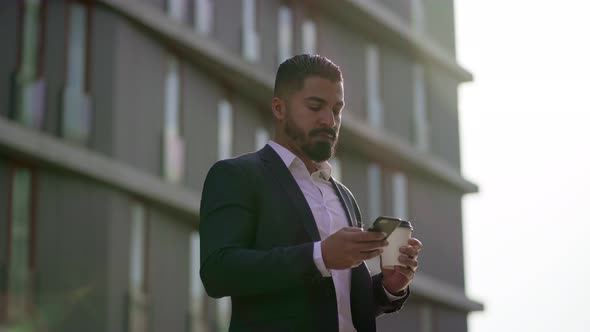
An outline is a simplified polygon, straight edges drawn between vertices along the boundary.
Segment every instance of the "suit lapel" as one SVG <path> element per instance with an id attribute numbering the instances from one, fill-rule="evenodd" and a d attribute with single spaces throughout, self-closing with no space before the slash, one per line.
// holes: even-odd
<path id="1" fill-rule="evenodd" d="M 341 188 L 340 184 L 337 182 L 332 178 L 330 178 L 330 181 L 335 189 L 342 205 L 347 213 L 349 226 L 353 227 L 357 227 L 357 224 L 355 215 L 353 212 L 353 207 L 351 206 L 352 202 L 347 198 L 349 197 L 344 195 L 346 195 L 343 188 Z"/>
<path id="2" fill-rule="evenodd" d="M 258 152 L 261 159 L 265 162 L 265 166 L 268 171 L 267 173 L 275 179 L 280 185 L 289 199 L 288 200 L 299 216 L 308 234 L 313 242 L 321 240 L 314 217 L 308 204 L 300 188 L 287 167 L 277 153 L 268 145 L 267 145 Z"/>

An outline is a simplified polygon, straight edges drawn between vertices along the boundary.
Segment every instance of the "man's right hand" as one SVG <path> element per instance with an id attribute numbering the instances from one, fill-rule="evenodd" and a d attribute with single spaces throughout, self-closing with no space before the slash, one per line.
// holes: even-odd
<path id="1" fill-rule="evenodd" d="M 388 245 L 387 240 L 384 240 L 385 234 L 378 232 L 368 232 L 358 228 L 344 227 L 321 242 L 322 258 L 327 269 L 340 270 L 352 268 L 360 265 L 364 261 L 378 256 L 383 252 L 382 248 Z"/>

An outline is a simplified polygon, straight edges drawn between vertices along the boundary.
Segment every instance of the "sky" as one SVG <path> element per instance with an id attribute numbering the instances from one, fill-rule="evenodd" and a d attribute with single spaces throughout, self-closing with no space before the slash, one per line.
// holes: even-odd
<path id="1" fill-rule="evenodd" d="M 469 314 L 469 332 L 524 331 L 543 332 L 547 331 L 590 332 L 590 241 L 590 42 L 590 2 L 583 0 L 455 0 L 457 52 L 458 62 L 474 74 L 474 82 L 462 84 L 459 90 L 459 104 L 463 176 L 479 185 L 480 193 L 467 195 L 463 200 L 466 285 L 468 297 L 484 303 L 485 311 Z"/>

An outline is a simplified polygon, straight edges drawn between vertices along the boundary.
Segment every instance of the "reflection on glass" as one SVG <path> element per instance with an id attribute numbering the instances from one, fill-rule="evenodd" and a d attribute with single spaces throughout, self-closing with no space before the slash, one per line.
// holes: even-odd
<path id="1" fill-rule="evenodd" d="M 260 42 L 256 26 L 256 0 L 242 0 L 242 6 L 243 4 L 242 13 L 242 50 L 244 58 L 249 61 L 256 62 L 259 58 L 259 47 Z"/>
<path id="2" fill-rule="evenodd" d="M 414 87 L 413 91 L 414 111 L 415 140 L 417 148 L 424 151 L 429 150 L 429 125 L 426 95 L 426 88 L 424 68 L 422 64 L 414 63 L 413 68 L 413 77 Z"/>
<path id="3" fill-rule="evenodd" d="M 393 200 L 392 204 L 393 208 L 392 215 L 400 218 L 406 220 L 409 218 L 408 214 L 407 191 L 407 180 L 406 175 L 400 172 L 395 172 L 392 177 L 392 186 Z"/>
<path id="4" fill-rule="evenodd" d="M 280 64 L 288 58 L 292 57 L 293 31 L 293 17 L 292 12 L 290 8 L 285 6 L 280 6 L 278 13 L 278 64 Z"/>
<path id="5" fill-rule="evenodd" d="M 368 212 L 369 222 L 372 223 L 382 213 L 381 209 L 382 189 L 381 187 L 382 181 L 381 169 L 379 165 L 375 163 L 371 163 L 368 167 L 368 204 L 369 208 Z"/>
<path id="6" fill-rule="evenodd" d="M 232 155 L 233 127 L 233 112 L 232 105 L 226 100 L 221 100 L 218 105 L 218 159 L 229 159 Z"/>
<path id="7" fill-rule="evenodd" d="M 10 252 L 8 272 L 8 317 L 14 319 L 20 318 L 26 313 L 30 279 L 29 260 L 31 212 L 31 172 L 26 169 L 16 168 L 14 172 L 12 180 L 12 200 L 10 220 Z"/>
<path id="8" fill-rule="evenodd" d="M 376 45 L 371 44 L 366 47 L 366 60 L 367 98 L 368 122 L 371 126 L 378 127 L 383 127 L 383 110 L 380 93 L 380 81 L 379 70 L 380 66 L 379 61 L 379 51 Z"/>
<path id="9" fill-rule="evenodd" d="M 301 27 L 302 33 L 302 52 L 305 54 L 317 54 L 317 33 L 316 24 L 312 20 L 308 19 L 303 22 Z"/>
<path id="10" fill-rule="evenodd" d="M 211 34 L 213 26 L 213 5 L 212 0 L 197 0 L 195 6 L 195 13 L 194 17 L 196 18 L 196 31 L 204 35 L 207 35 Z"/>

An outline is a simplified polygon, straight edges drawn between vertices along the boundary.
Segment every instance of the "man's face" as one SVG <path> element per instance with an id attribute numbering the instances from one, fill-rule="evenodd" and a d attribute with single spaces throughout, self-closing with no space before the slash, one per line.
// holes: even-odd
<path id="1" fill-rule="evenodd" d="M 292 94 L 286 104 L 286 111 L 283 129 L 294 145 L 312 160 L 319 162 L 327 160 L 334 154 L 341 122 L 341 112 L 344 106 L 343 82 L 335 82 L 319 77 L 308 77 L 305 81 L 302 89 Z"/>

